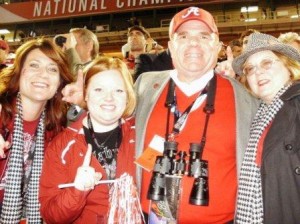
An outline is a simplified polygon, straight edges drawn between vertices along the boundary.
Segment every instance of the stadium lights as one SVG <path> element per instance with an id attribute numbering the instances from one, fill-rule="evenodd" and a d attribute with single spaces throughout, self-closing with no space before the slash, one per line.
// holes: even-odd
<path id="1" fill-rule="evenodd" d="M 6 29 L 0 29 L 0 34 L 6 34 L 10 33 L 10 31 Z"/>
<path id="2" fill-rule="evenodd" d="M 251 6 L 247 7 L 241 7 L 241 12 L 245 13 L 246 12 L 257 12 L 258 10 L 258 6 Z"/>
<path id="3" fill-rule="evenodd" d="M 245 22 L 253 22 L 257 21 L 257 18 L 248 18 L 250 19 L 245 19 Z"/>

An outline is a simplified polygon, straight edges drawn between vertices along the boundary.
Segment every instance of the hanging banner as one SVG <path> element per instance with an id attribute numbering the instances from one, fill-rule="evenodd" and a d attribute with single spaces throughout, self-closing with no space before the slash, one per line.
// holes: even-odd
<path id="1" fill-rule="evenodd" d="M 20 22 L 33 21 L 33 20 L 40 21 L 49 19 L 66 18 L 88 15 L 103 14 L 150 9 L 154 9 L 190 5 L 209 4 L 220 2 L 219 0 L 149 0 L 44 0 L 40 1 L 32 1 L 0 5 L 0 13 L 1 17 L 0 24 Z M 225 0 L 221 2 L 238 2 L 236 1 Z"/>

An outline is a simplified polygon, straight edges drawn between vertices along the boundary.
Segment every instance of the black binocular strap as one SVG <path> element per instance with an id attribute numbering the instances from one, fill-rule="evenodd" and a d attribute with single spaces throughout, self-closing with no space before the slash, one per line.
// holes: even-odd
<path id="1" fill-rule="evenodd" d="M 215 73 L 212 79 L 211 79 L 205 88 L 207 91 L 207 95 L 206 104 L 203 110 L 206 114 L 206 116 L 204 128 L 201 140 L 201 146 L 204 148 L 206 140 L 206 134 L 209 120 L 210 114 L 214 113 L 214 106 L 216 91 L 216 85 L 217 79 Z M 175 102 L 174 92 L 175 90 L 175 85 L 174 80 L 170 79 L 167 97 L 166 99 L 165 106 L 168 107 L 167 116 L 166 128 L 165 141 L 168 141 L 169 136 L 169 132 L 170 118 L 171 109 Z"/>

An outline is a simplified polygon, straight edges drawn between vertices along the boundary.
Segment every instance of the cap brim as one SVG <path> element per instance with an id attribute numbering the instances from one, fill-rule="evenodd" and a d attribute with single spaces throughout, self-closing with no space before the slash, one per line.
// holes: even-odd
<path id="1" fill-rule="evenodd" d="M 281 44 L 276 44 L 278 45 L 273 45 L 259 48 L 248 51 L 246 53 L 242 53 L 241 55 L 234 59 L 232 63 L 232 67 L 236 74 L 241 75 L 243 75 L 243 71 L 242 67 L 246 61 L 248 57 L 249 57 L 254 54 L 261 51 L 268 50 L 277 52 L 287 56 L 288 57 L 292 59 L 300 62 L 300 55 L 297 50 L 290 46 L 288 46 Z"/>

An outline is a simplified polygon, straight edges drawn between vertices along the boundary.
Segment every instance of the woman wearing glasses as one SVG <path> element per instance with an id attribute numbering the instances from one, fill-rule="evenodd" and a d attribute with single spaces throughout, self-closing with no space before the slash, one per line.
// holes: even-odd
<path id="1" fill-rule="evenodd" d="M 300 132 L 300 82 L 295 80 L 300 79 L 300 55 L 296 50 L 289 46 L 279 42 L 275 37 L 266 34 L 254 33 L 249 38 L 248 44 L 244 52 L 233 61 L 233 68 L 236 73 L 241 76 L 241 81 L 250 92 L 261 100 L 260 106 L 252 123 L 248 145 L 245 153 L 239 180 L 238 198 L 236 216 L 236 223 L 270 223 L 274 224 L 285 223 L 293 224 L 299 223 L 300 217 L 300 142 L 299 134 Z"/>

